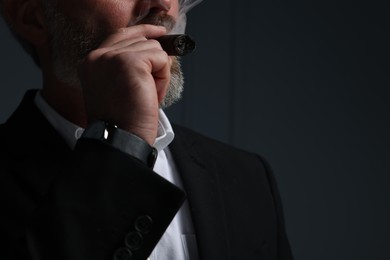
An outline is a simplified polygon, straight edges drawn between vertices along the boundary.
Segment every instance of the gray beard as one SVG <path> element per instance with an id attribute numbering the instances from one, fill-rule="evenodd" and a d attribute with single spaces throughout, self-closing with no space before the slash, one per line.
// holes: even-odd
<path id="1" fill-rule="evenodd" d="M 90 51 L 98 48 L 101 43 L 106 38 L 109 33 L 103 29 L 96 29 L 96 26 L 91 26 L 78 24 L 70 20 L 57 10 L 57 6 L 56 1 L 48 0 L 43 2 L 45 3 L 45 17 L 49 32 L 50 50 L 54 66 L 54 72 L 59 81 L 68 86 L 74 88 L 81 88 L 81 83 L 78 74 L 78 68 Z M 167 89 L 166 95 L 160 105 L 162 109 L 170 106 L 181 98 L 183 90 L 184 80 L 179 57 L 173 57 L 171 69 L 171 76 L 170 83 Z"/>

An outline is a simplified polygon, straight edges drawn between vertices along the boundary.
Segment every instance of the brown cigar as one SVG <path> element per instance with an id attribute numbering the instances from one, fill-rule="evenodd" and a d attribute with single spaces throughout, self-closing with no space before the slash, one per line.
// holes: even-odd
<path id="1" fill-rule="evenodd" d="M 164 51 L 166 51 L 169 56 L 183 56 L 188 54 L 194 51 L 196 45 L 194 40 L 188 35 L 184 34 L 178 34 L 176 35 L 166 35 L 158 38 L 155 40 L 159 41 Z"/>

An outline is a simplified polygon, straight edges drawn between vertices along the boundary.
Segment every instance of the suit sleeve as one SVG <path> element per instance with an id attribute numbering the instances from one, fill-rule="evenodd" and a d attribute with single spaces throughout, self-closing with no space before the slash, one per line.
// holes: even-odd
<path id="1" fill-rule="evenodd" d="M 57 178 L 42 202 L 37 209 L 28 225 L 27 232 L 27 242 L 28 250 L 34 260 L 87 260 L 130 259 L 137 260 L 146 259 L 150 254 L 183 202 L 185 197 L 184 192 L 158 175 L 134 158 L 100 141 L 83 138 L 78 143 L 68 164 Z"/>
<path id="2" fill-rule="evenodd" d="M 278 228 L 278 260 L 292 260 L 293 257 L 290 245 L 287 237 L 282 203 L 275 178 L 271 168 L 267 161 L 259 156 L 261 161 L 264 165 L 268 180 L 270 186 L 276 209 Z"/>

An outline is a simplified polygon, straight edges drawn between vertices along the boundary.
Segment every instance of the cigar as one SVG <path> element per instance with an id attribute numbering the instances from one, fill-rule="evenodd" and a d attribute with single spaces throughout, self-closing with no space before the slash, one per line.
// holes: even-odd
<path id="1" fill-rule="evenodd" d="M 194 51 L 196 44 L 194 40 L 188 35 L 184 34 L 178 34 L 176 35 L 166 35 L 158 38 L 155 40 L 159 41 L 164 51 L 166 51 L 169 56 L 183 56 L 188 54 Z"/>

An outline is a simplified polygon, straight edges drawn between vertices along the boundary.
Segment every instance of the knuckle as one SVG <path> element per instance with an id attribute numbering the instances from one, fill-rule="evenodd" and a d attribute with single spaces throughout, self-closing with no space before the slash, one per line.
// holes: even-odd
<path id="1" fill-rule="evenodd" d="M 87 54 L 87 55 L 85 59 L 85 62 L 90 63 L 88 62 L 92 62 L 98 58 L 100 54 L 98 53 L 100 53 L 99 50 L 93 50 L 91 51 Z"/>
<path id="2" fill-rule="evenodd" d="M 127 32 L 127 28 L 118 28 L 115 32 L 118 34 L 125 34 Z"/>
<path id="3" fill-rule="evenodd" d="M 141 30 L 149 30 L 153 27 L 151 25 L 147 24 L 140 24 L 139 26 Z"/>
<path id="4" fill-rule="evenodd" d="M 162 46 L 161 46 L 160 42 L 155 39 L 150 39 L 148 40 L 149 42 L 154 48 L 162 50 Z"/>
<path id="5" fill-rule="evenodd" d="M 162 59 L 167 60 L 165 61 L 169 62 L 169 56 L 165 51 L 161 51 L 161 55 L 160 53 Z"/>
<path id="6" fill-rule="evenodd" d="M 106 61 L 113 60 L 117 55 L 116 51 L 115 50 L 112 50 L 108 51 L 102 54 L 100 58 L 104 61 Z"/>
<path id="7" fill-rule="evenodd" d="M 111 51 L 106 48 L 99 48 L 94 50 L 93 50 L 88 53 L 85 60 L 90 63 L 93 63 L 99 61 L 103 59 L 109 58 L 113 55 L 112 51 Z"/>

